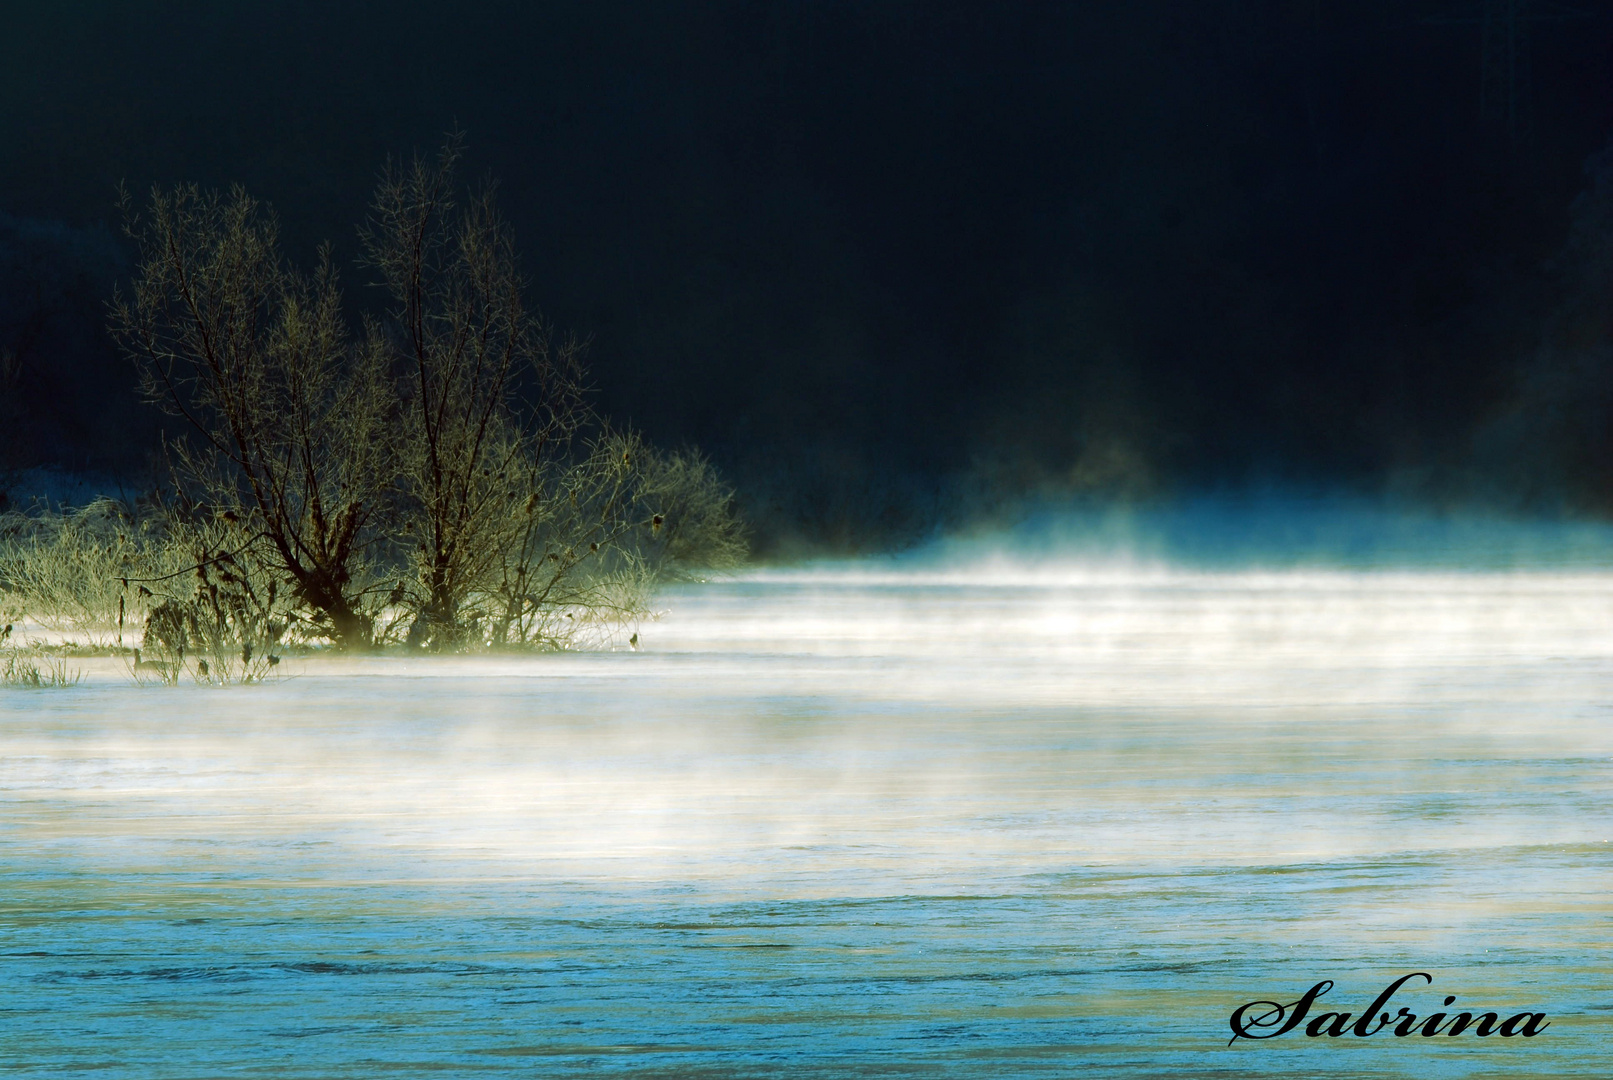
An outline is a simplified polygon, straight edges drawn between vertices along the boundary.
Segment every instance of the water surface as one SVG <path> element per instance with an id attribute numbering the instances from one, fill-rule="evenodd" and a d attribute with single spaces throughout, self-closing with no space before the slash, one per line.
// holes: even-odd
<path id="1" fill-rule="evenodd" d="M 672 593 L 635 652 L 450 660 L 307 661 L 295 678 L 254 689 L 134 688 L 109 661 L 69 692 L 0 692 L 0 1063 L 26 1075 L 279 1078 L 520 1075 L 801 1076 L 1607 1076 L 1613 1010 L 1613 725 L 1613 575 L 1587 570 L 1192 569 L 1136 565 L 969 569 L 896 564 L 771 572 Z M 1331 1008 L 1357 1010 L 1394 976 L 1429 971 L 1434 987 L 1402 991 L 1396 1007 L 1547 1011 L 1552 1026 L 1537 1038 L 1284 1038 L 1229 1047 L 1228 1013 L 1257 997 L 1288 1001 L 1332 978 Z"/>

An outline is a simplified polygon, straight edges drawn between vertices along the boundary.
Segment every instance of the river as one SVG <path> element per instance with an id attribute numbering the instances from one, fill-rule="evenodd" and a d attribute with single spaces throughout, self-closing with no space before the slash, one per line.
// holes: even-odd
<path id="1" fill-rule="evenodd" d="M 674 1077 L 1607 1076 L 1613 1041 L 1613 575 L 1588 566 L 1503 569 L 1193 566 L 1147 561 L 951 565 L 899 560 L 766 571 L 668 593 L 635 650 L 515 658 L 287 660 L 292 677 L 255 689 L 137 688 L 107 659 L 69 691 L 0 691 L 0 1062 L 22 1075 L 137 1077 L 663 1076 Z M 1229 1014 L 1249 1000 L 1293 1001 L 1322 979 L 1335 984 L 1314 1010 L 1360 1011 L 1392 978 L 1419 971 L 1388 1009 L 1546 1012 L 1550 1026 L 1535 1037 L 1306 1036 L 1230 1041 Z"/>

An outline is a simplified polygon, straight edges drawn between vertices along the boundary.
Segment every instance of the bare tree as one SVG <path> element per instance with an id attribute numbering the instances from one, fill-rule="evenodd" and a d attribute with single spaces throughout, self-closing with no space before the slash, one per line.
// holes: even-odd
<path id="1" fill-rule="evenodd" d="M 302 614 L 302 634 L 357 648 L 383 639 L 412 620 L 410 642 L 439 649 L 491 644 L 558 646 L 606 638 L 641 613 L 652 584 L 696 567 L 723 568 L 743 557 L 744 543 L 730 493 L 698 454 L 660 454 L 633 434 L 613 432 L 593 417 L 583 402 L 581 344 L 556 338 L 526 304 L 511 232 L 497 212 L 491 184 L 456 200 L 453 181 L 462 141 L 453 135 L 435 157 L 387 166 L 362 235 L 366 262 L 390 300 L 383 318 L 366 321 L 359 339 L 349 334 L 328 247 L 310 277 L 281 260 L 274 220 L 238 188 L 225 197 L 190 187 L 154 191 L 148 210 L 135 215 L 125 198 L 126 229 L 141 251 L 131 293 L 113 301 L 113 334 L 138 364 L 146 394 L 189 423 L 189 433 L 169 446 L 179 490 L 165 504 L 165 535 L 197 580 L 187 591 L 165 570 L 149 596 L 148 639 L 173 654 L 173 671 L 203 645 L 223 678 L 252 677 L 248 658 L 266 653 L 286 629 L 281 609 Z M 579 454 L 572 450 L 585 428 L 593 434 Z"/>
<path id="2" fill-rule="evenodd" d="M 579 343 L 555 342 L 537 315 L 525 307 L 511 232 L 496 210 L 491 184 L 457 204 L 453 190 L 454 169 L 461 154 L 461 138 L 452 135 L 436 157 L 387 166 L 364 235 L 368 265 L 377 271 L 391 298 L 388 339 L 406 372 L 401 473 L 413 532 L 414 604 L 419 615 L 410 639 L 437 648 L 459 646 L 483 612 L 471 602 L 493 590 L 534 476 L 547 472 L 585 421 Z"/>
<path id="3" fill-rule="evenodd" d="M 357 344 L 349 340 L 328 247 L 311 278 L 292 270 L 280 258 L 275 221 L 238 187 L 227 196 L 187 186 L 154 191 L 145 214 L 135 214 L 124 196 L 126 230 L 141 252 L 130 294 L 117 293 L 112 306 L 112 333 L 138 364 L 146 394 L 189 423 L 190 433 L 170 445 L 178 476 L 202 507 L 233 524 L 243 549 L 220 554 L 258 558 L 286 577 L 296 601 L 317 628 L 343 647 L 363 647 L 371 641 L 373 621 L 365 606 L 373 589 L 377 517 L 388 502 L 396 474 L 397 437 L 386 347 L 374 326 Z"/>

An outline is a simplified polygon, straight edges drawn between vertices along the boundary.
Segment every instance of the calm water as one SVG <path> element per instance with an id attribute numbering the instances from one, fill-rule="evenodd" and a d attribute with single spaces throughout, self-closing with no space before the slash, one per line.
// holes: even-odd
<path id="1" fill-rule="evenodd" d="M 683 1076 L 1608 1076 L 1613 1053 L 1613 575 L 1576 571 L 1213 571 L 1053 568 L 963 573 L 896 567 L 771 573 L 672 594 L 638 651 L 511 660 L 309 662 L 297 677 L 256 690 L 138 689 L 105 664 L 71 692 L 0 692 L 0 1067 L 22 1073 L 120 1077 Z M 1434 987 L 1402 990 L 1394 1007 L 1548 1012 L 1552 1027 L 1536 1038 L 1303 1038 L 1227 1045 L 1231 1009 L 1257 998 L 1291 1001 L 1322 978 L 1338 984 L 1323 1005 L 1357 1011 L 1394 976 L 1429 971 Z"/>

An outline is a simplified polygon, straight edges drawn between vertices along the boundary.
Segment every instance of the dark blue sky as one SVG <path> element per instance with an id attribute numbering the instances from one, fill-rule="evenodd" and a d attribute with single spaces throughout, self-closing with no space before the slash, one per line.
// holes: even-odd
<path id="1" fill-rule="evenodd" d="M 329 237 L 347 258 L 380 162 L 433 144 L 454 124 L 468 132 L 471 173 L 498 175 L 538 303 L 557 326 L 588 336 L 601 407 L 666 442 L 706 445 L 740 482 L 755 513 L 793 519 L 833 539 L 907 528 L 961 491 L 1154 491 L 1274 480 L 1369 487 L 1414 482 L 1431 493 L 1484 488 L 1591 500 L 1607 463 L 1597 414 L 1606 331 L 1588 202 L 1580 201 L 1581 244 L 1570 250 L 1574 200 L 1591 183 L 1585 163 L 1613 135 L 1613 19 L 1533 25 L 1526 133 L 1515 141 L 1482 121 L 1480 28 L 1422 19 L 1480 11 L 1481 2 L 1070 3 L 592 2 L 582 3 L 197 3 L 36 5 L 6 16 L 0 47 L 0 212 L 91 231 L 61 250 L 0 231 L 0 334 L 31 368 L 20 386 L 38 398 L 81 367 L 110 395 L 118 374 L 68 322 L 94 318 L 89 296 L 117 271 L 92 230 L 115 221 L 114 184 L 240 182 L 277 209 L 293 257 Z M 29 454 L 129 456 L 65 404 L 53 430 L 33 432 Z M 42 263 L 74 267 L 57 297 L 24 295 Z M 1541 345 L 1561 338 L 1578 351 L 1539 377 Z M 1581 415 L 1542 419 L 1561 399 L 1580 403 Z M 360 271 L 348 271 L 354 305 L 366 303 Z"/>

